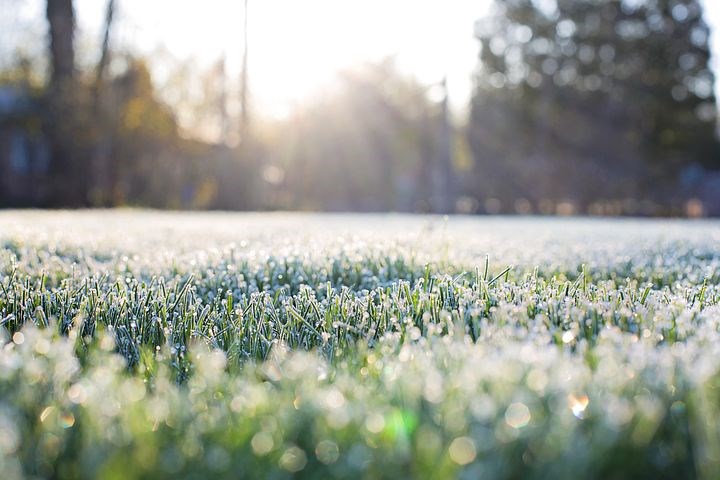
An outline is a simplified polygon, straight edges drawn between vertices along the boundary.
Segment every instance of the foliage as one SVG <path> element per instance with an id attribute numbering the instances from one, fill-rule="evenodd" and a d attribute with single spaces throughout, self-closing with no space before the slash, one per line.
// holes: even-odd
<path id="1" fill-rule="evenodd" d="M 6 43 L 0 65 L 0 206 L 88 207 L 137 206 L 178 209 L 364 211 L 599 214 L 714 216 L 720 214 L 720 147 L 717 136 L 717 108 L 710 65 L 709 33 L 700 0 L 496 0 L 490 15 L 475 24 L 480 53 L 468 118 L 452 122 L 445 82 L 423 84 L 400 70 L 390 58 L 343 72 L 314 96 L 292 106 L 284 118 L 273 118 L 238 105 L 239 88 L 226 72 L 224 56 L 206 68 L 191 59 L 179 60 L 160 46 L 144 59 L 113 44 L 115 2 L 108 0 L 101 46 L 76 31 L 73 0 L 47 0 L 46 16 L 26 20 L 16 0 L 0 28 Z M 46 29 L 48 42 L 34 42 Z"/>
<path id="2" fill-rule="evenodd" d="M 716 132 L 717 113 L 713 91 L 714 78 L 709 66 L 709 32 L 699 0 L 607 0 L 555 1 L 513 0 L 494 2 L 495 15 L 478 22 L 476 31 L 481 44 L 481 59 L 468 134 L 477 160 L 478 187 L 484 195 L 502 199 L 506 209 L 512 203 L 514 192 L 520 191 L 535 204 L 543 197 L 555 201 L 572 200 L 584 211 L 590 203 L 599 199 L 644 198 L 669 206 L 683 196 L 678 184 L 678 172 L 694 164 L 717 170 L 720 157 Z"/>

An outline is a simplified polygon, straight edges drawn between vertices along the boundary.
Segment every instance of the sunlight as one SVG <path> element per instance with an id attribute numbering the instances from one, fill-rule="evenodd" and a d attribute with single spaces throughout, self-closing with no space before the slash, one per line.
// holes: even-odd
<path id="1" fill-rule="evenodd" d="M 331 0 L 311 0 L 304 2 L 288 0 L 249 1 L 249 61 L 250 83 L 254 107 L 259 113 L 281 118 L 294 106 L 308 97 L 321 93 L 332 82 L 338 71 L 366 62 L 393 56 L 402 70 L 414 75 L 423 83 L 433 83 L 446 76 L 457 105 L 466 103 L 471 87 L 470 75 L 475 65 L 477 45 L 472 33 L 472 20 L 483 14 L 487 3 L 464 0 L 445 5 L 441 2 L 402 0 L 387 3 L 377 0 L 336 2 Z M 179 58 L 191 57 L 196 65 L 209 66 L 225 55 L 228 75 L 235 78 L 239 75 L 243 45 L 243 2 L 230 0 L 206 0 L 201 7 L 190 1 L 159 1 L 127 0 L 121 3 L 123 21 L 119 28 L 117 41 L 124 45 L 132 45 L 150 55 L 160 46 Z M 98 3 L 91 0 L 79 0 L 80 5 Z M 457 28 L 464 23 L 470 25 L 465 29 Z M 168 11 L 172 11 L 172 20 L 168 19 Z M 87 29 L 95 28 L 90 21 Z"/>

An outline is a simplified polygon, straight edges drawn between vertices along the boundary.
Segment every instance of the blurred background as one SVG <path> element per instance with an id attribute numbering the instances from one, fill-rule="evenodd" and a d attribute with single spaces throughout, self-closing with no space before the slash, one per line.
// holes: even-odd
<path id="1" fill-rule="evenodd" d="M 720 55 L 720 36 L 712 28 L 720 25 L 720 2 L 692 0 L 329 0 L 0 0 L 0 207 L 92 207 L 137 206 L 178 209 L 372 211 L 508 214 L 720 216 L 720 151 L 714 53 Z"/>

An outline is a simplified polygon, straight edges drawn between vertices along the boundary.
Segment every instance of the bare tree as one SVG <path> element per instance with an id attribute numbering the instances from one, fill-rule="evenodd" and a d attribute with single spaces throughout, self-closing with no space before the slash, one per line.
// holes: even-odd
<path id="1" fill-rule="evenodd" d="M 64 84 L 74 79 L 75 69 L 74 33 L 75 25 L 74 11 L 72 0 L 47 0 L 47 8 L 46 13 L 49 26 L 51 65 L 52 69 L 50 84 L 52 89 L 64 88 Z"/>
<path id="2" fill-rule="evenodd" d="M 96 75 L 93 93 L 93 116 L 100 124 L 100 131 L 94 147 L 92 163 L 92 185 L 89 193 L 93 204 L 100 206 L 112 206 L 115 186 L 115 180 L 117 168 L 111 156 L 112 142 L 111 130 L 107 124 L 106 108 L 107 102 L 103 102 L 105 72 L 110 60 L 110 40 L 116 9 L 116 0 L 107 0 L 100 56 L 96 70 Z"/>
<path id="3" fill-rule="evenodd" d="M 246 143 L 249 132 L 249 119 L 248 96 L 248 11 L 248 0 L 244 0 L 244 23 L 243 34 L 244 38 L 242 64 L 240 101 L 241 105 L 240 137 L 240 141 Z"/>
<path id="4" fill-rule="evenodd" d="M 106 10 L 104 22 L 103 37 L 101 49 L 101 54 L 96 71 L 96 86 L 98 86 L 102 83 L 104 74 L 110 59 L 110 51 L 109 47 L 111 31 L 114 23 L 114 17 L 116 9 L 116 0 L 108 0 L 106 7 Z"/>
<path id="5" fill-rule="evenodd" d="M 74 37 L 75 25 L 75 16 L 72 0 L 47 0 L 46 15 L 49 27 L 50 79 L 47 95 L 48 114 L 46 118 L 46 130 L 50 148 L 51 163 L 50 170 L 50 204 L 57 206 L 83 206 L 87 199 L 87 180 L 82 168 L 76 146 L 79 130 L 75 121 L 77 114 L 76 108 L 78 93 L 76 82 Z"/>

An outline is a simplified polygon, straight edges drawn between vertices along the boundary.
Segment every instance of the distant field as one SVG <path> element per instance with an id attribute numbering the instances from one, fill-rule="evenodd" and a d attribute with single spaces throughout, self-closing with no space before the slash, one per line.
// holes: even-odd
<path id="1" fill-rule="evenodd" d="M 0 211 L 0 324 L 0 478 L 111 478 L 718 478 L 720 455 L 720 221 L 695 221 L 285 214 L 173 213 L 122 210 L 90 212 Z"/>

